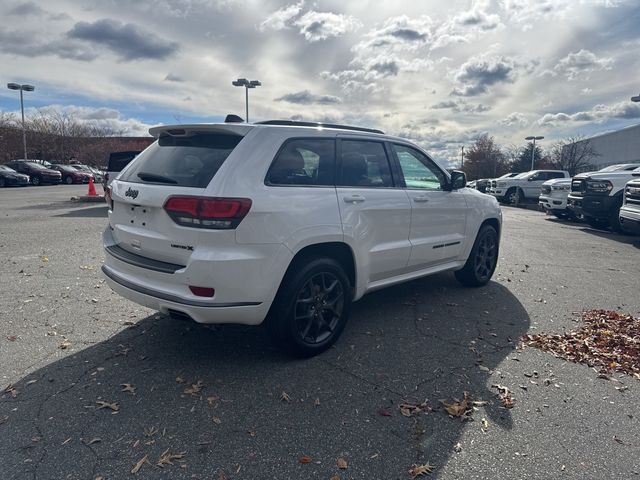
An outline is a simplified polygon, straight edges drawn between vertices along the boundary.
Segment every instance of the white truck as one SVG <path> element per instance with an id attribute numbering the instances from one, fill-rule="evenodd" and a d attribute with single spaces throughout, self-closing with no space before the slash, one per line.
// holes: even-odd
<path id="1" fill-rule="evenodd" d="M 532 170 L 534 171 L 525 172 L 510 178 L 497 179 L 495 188 L 490 193 L 503 203 L 516 205 L 526 200 L 537 200 L 539 196 L 541 187 L 543 183 L 549 180 L 561 178 L 570 178 L 569 172 L 561 170 Z"/>
<path id="2" fill-rule="evenodd" d="M 609 228 L 614 231 L 619 233 L 623 231 L 620 221 L 620 210 L 623 204 L 623 196 L 627 182 L 636 179 L 640 176 L 640 167 L 632 170 L 590 172 L 577 175 L 572 179 L 571 191 L 568 197 L 568 208 L 577 215 L 582 214 L 586 222 L 594 228 L 603 229 Z"/>
<path id="3" fill-rule="evenodd" d="M 571 219 L 575 218 L 573 212 L 567 208 L 567 199 L 571 186 L 571 178 L 562 178 L 560 179 L 555 179 L 544 182 L 540 190 L 539 203 L 539 207 L 546 212 L 552 214 L 561 219 Z"/>
<path id="4" fill-rule="evenodd" d="M 635 178 L 626 184 L 623 195 L 623 204 L 619 212 L 619 222 L 623 231 L 634 234 L 640 234 L 640 172 L 633 174 Z"/>

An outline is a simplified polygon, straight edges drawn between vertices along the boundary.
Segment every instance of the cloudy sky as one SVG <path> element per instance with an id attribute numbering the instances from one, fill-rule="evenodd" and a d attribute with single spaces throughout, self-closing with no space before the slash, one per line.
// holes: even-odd
<path id="1" fill-rule="evenodd" d="M 442 161 L 457 161 L 461 145 L 470 145 L 476 135 L 487 132 L 503 145 L 524 144 L 524 135 L 544 135 L 543 147 L 557 139 L 578 134 L 589 135 L 640 123 L 640 104 L 630 103 L 630 96 L 640 94 L 640 2 L 636 0 L 376 0 L 327 0 L 290 2 L 270 0 L 74 0 L 20 1 L 0 0 L 0 81 L 35 84 L 36 92 L 26 94 L 28 107 L 59 106 L 86 120 L 97 119 L 138 136 L 154 124 L 221 120 L 227 112 L 244 115 L 244 90 L 230 84 L 237 77 L 261 80 L 262 86 L 250 92 L 250 120 L 285 118 L 339 122 L 375 127 L 414 140 Z M 18 94 L 3 87 L 0 91 L 0 111 L 19 111 Z"/>

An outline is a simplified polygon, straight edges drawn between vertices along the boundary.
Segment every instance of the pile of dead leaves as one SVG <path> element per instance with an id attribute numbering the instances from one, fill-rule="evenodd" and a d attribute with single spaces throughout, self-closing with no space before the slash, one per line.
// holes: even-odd
<path id="1" fill-rule="evenodd" d="M 548 334 L 532 335 L 524 335 L 521 339 L 523 345 L 534 347 L 551 353 L 558 357 L 574 362 L 599 367 L 606 371 L 619 371 L 633 376 L 640 380 L 640 319 L 614 311 L 598 310 L 591 310 L 581 313 L 584 326 L 577 330 L 557 335 Z"/>

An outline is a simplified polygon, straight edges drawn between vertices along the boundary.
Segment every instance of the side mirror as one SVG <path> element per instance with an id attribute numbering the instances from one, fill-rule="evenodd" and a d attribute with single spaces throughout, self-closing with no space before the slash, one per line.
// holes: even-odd
<path id="1" fill-rule="evenodd" d="M 454 190 L 465 188 L 466 184 L 466 176 L 464 172 L 456 170 L 451 172 L 451 189 Z"/>

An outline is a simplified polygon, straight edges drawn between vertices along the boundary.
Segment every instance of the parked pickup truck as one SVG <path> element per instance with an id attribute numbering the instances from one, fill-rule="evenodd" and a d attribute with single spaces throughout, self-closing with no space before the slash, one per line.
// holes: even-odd
<path id="1" fill-rule="evenodd" d="M 544 182 L 540 190 L 539 205 L 545 212 L 552 214 L 559 218 L 563 219 L 567 218 L 571 219 L 575 218 L 573 212 L 567 209 L 567 199 L 571 186 L 572 179 L 567 178 L 555 179 Z"/>
<path id="2" fill-rule="evenodd" d="M 623 204 L 619 212 L 619 222 L 623 230 L 628 233 L 640 234 L 640 173 L 635 173 L 636 179 L 629 181 L 625 187 L 623 197 Z"/>
<path id="3" fill-rule="evenodd" d="M 623 203 L 623 196 L 626 183 L 640 175 L 640 167 L 632 170 L 590 172 L 577 175 L 573 178 L 571 185 L 571 191 L 568 197 L 568 208 L 577 215 L 582 214 L 586 222 L 594 228 L 603 229 L 609 228 L 616 232 L 623 232 L 619 217 L 619 212 Z"/>
<path id="4" fill-rule="evenodd" d="M 570 178 L 569 172 L 560 170 L 532 170 L 534 171 L 525 172 L 510 178 L 497 179 L 496 186 L 491 192 L 498 200 L 505 203 L 517 205 L 526 199 L 533 200 L 537 200 L 539 196 L 542 184 L 548 180 L 560 178 Z"/>

